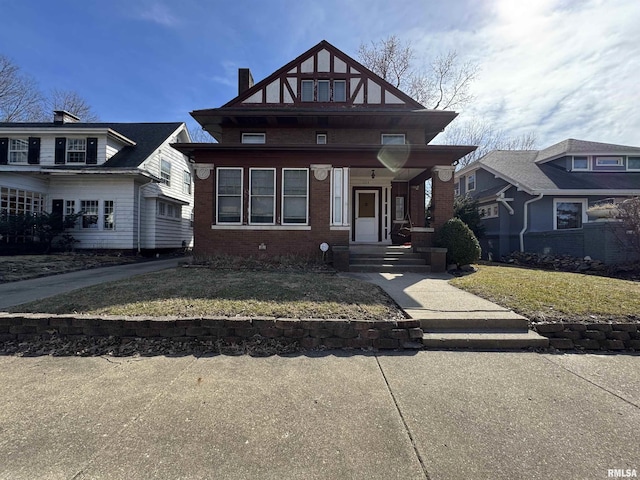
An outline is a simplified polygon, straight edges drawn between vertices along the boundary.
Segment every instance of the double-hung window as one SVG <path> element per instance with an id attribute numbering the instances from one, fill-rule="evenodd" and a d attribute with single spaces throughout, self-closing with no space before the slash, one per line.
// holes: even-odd
<path id="1" fill-rule="evenodd" d="M 232 168 L 222 167 L 217 169 L 217 223 L 224 224 L 240 224 L 242 220 L 242 193 L 243 187 L 242 168 Z"/>
<path id="2" fill-rule="evenodd" d="M 314 102 L 314 80 L 301 80 L 301 100 L 304 102 Z"/>
<path id="3" fill-rule="evenodd" d="M 333 101 L 336 102 L 346 102 L 346 80 L 334 80 Z"/>
<path id="4" fill-rule="evenodd" d="M 86 163 L 86 139 L 82 138 L 69 138 L 66 145 L 67 147 L 67 163 Z"/>
<path id="5" fill-rule="evenodd" d="M 9 146 L 9 155 L 8 159 L 9 163 L 27 163 L 28 155 L 28 150 L 29 144 L 27 139 L 10 139 Z"/>
<path id="6" fill-rule="evenodd" d="M 103 203 L 103 230 L 115 230 L 115 219 L 114 200 L 105 200 Z"/>
<path id="7" fill-rule="evenodd" d="M 317 101 L 320 102 L 330 102 L 330 80 L 318 80 Z"/>
<path id="8" fill-rule="evenodd" d="M 187 194 L 191 194 L 192 189 L 191 182 L 192 184 L 191 173 L 187 171 L 183 171 L 183 193 Z"/>
<path id="9" fill-rule="evenodd" d="M 163 159 L 161 161 L 160 169 L 160 173 L 161 183 L 162 183 L 169 187 L 170 186 L 171 172 L 171 164 L 170 162 Z"/>
<path id="10" fill-rule="evenodd" d="M 99 215 L 99 204 L 98 200 L 81 200 L 82 224 L 82 229 L 98 229 Z"/>
<path id="11" fill-rule="evenodd" d="M 467 192 L 471 191 L 474 191 L 476 188 L 476 175 L 475 173 L 471 173 L 467 175 L 466 190 Z"/>
<path id="12" fill-rule="evenodd" d="M 249 218 L 250 224 L 274 224 L 275 200 L 275 169 L 250 169 L 250 181 Z"/>
<path id="13" fill-rule="evenodd" d="M 282 198 L 282 224 L 308 224 L 308 169 L 285 169 L 283 171 Z"/>

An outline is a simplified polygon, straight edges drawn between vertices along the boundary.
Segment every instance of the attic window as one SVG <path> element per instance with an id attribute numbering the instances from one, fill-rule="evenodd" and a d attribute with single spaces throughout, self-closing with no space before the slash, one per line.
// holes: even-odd
<path id="1" fill-rule="evenodd" d="M 589 168 L 589 161 L 588 157 L 584 156 L 585 157 L 573 157 L 573 161 L 572 170 L 588 170 Z"/>
<path id="2" fill-rule="evenodd" d="M 242 133 L 242 138 L 241 140 L 243 144 L 266 144 L 266 133 Z"/>
<path id="3" fill-rule="evenodd" d="M 640 157 L 628 157 L 628 170 L 640 170 Z"/>
<path id="4" fill-rule="evenodd" d="M 316 143 L 319 144 L 327 144 L 327 134 L 325 133 L 317 133 L 316 136 Z"/>
<path id="5" fill-rule="evenodd" d="M 310 80 L 302 80 L 301 83 L 300 100 L 303 102 L 345 102 L 346 100 L 346 80 Z"/>
<path id="6" fill-rule="evenodd" d="M 385 145 L 386 144 L 405 144 L 405 134 L 381 134 L 381 144 Z"/>
<path id="7" fill-rule="evenodd" d="M 620 167 L 624 165 L 622 157 L 596 157 L 595 160 L 596 166 L 601 167 Z"/>
<path id="8" fill-rule="evenodd" d="M 302 80 L 301 85 L 301 100 L 304 102 L 312 102 L 314 99 L 314 80 Z"/>

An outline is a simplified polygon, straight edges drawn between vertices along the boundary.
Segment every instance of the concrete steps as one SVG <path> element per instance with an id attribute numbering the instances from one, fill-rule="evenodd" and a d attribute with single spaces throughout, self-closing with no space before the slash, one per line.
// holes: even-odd
<path id="1" fill-rule="evenodd" d="M 512 312 L 468 312 L 455 315 L 450 312 L 448 316 L 435 316 L 431 318 L 421 318 L 420 322 L 424 333 L 422 340 L 423 345 L 428 348 L 451 349 L 462 348 L 484 350 L 508 350 L 534 348 L 546 348 L 550 344 L 548 339 L 528 329 L 528 323 L 525 318 Z"/>
<path id="2" fill-rule="evenodd" d="M 402 272 L 431 273 L 431 268 L 426 263 L 422 255 L 417 253 L 413 253 L 411 247 L 399 246 L 359 245 L 352 245 L 350 248 L 350 265 L 349 270 L 353 272 L 372 272 L 389 273 Z"/>

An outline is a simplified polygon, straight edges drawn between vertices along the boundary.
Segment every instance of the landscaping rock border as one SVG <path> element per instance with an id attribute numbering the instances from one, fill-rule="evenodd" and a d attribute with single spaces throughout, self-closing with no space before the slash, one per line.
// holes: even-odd
<path id="1" fill-rule="evenodd" d="M 112 337 L 127 339 L 135 338 L 156 340 L 169 339 L 179 342 L 215 342 L 220 341 L 230 345 L 243 343 L 252 338 L 276 339 L 283 345 L 296 343 L 303 349 L 371 348 L 378 349 L 420 348 L 423 331 L 418 320 L 406 319 L 378 321 L 335 319 L 329 320 L 309 319 L 261 318 L 178 318 L 174 317 L 152 318 L 104 316 L 0 313 L 0 342 L 25 342 L 41 340 L 50 337 L 72 338 L 93 337 L 99 338 Z"/>
<path id="2" fill-rule="evenodd" d="M 640 350 L 640 329 L 637 324 L 627 323 L 588 323 L 566 322 L 557 322 L 553 323 L 533 323 L 531 328 L 541 335 L 549 338 L 550 346 L 560 350 L 580 349 L 585 350 Z"/>

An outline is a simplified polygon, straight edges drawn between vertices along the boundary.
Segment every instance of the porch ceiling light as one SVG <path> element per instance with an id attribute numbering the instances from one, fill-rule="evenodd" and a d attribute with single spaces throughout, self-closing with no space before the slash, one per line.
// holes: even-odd
<path id="1" fill-rule="evenodd" d="M 373 168 L 371 171 L 371 178 L 374 179 L 375 179 L 375 171 Z"/>

